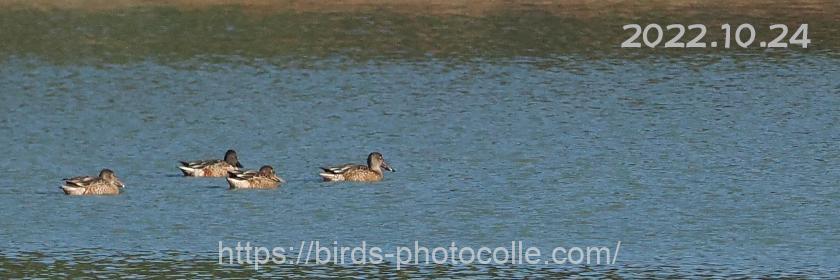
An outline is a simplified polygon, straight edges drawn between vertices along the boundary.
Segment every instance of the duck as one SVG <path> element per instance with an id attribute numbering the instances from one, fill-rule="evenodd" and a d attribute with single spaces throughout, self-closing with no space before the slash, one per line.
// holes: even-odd
<path id="1" fill-rule="evenodd" d="M 209 160 L 187 161 L 180 161 L 181 166 L 177 167 L 183 172 L 184 176 L 201 177 L 227 177 L 229 171 L 236 171 L 243 167 L 242 166 L 238 159 L 237 153 L 231 149 L 226 152 L 223 160 Z"/>
<path id="2" fill-rule="evenodd" d="M 80 196 L 103 195 L 116 195 L 120 194 L 120 190 L 126 186 L 118 179 L 113 171 L 109 169 L 102 169 L 100 172 L 98 177 L 88 176 L 81 176 L 62 179 L 65 181 L 64 185 L 60 187 L 66 195 Z"/>
<path id="3" fill-rule="evenodd" d="M 329 167 L 321 167 L 322 171 L 318 174 L 322 177 L 324 181 L 342 181 L 365 182 L 374 182 L 383 180 L 383 169 L 393 172 L 397 171 L 389 166 L 384 159 L 381 153 L 377 152 L 371 152 L 367 159 L 367 165 L 350 164 L 346 164 Z"/>
<path id="4" fill-rule="evenodd" d="M 282 178 L 276 175 L 273 167 L 269 165 L 264 165 L 257 171 L 250 170 L 244 171 L 236 170 L 238 171 L 228 171 L 228 176 L 226 179 L 230 186 L 230 189 L 273 189 L 286 182 Z"/>

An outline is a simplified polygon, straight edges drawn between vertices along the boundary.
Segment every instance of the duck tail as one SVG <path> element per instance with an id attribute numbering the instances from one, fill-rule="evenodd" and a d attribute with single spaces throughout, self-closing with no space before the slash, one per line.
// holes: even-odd
<path id="1" fill-rule="evenodd" d="M 329 173 L 329 170 L 325 170 L 325 172 L 323 172 L 319 173 L 319 177 L 320 175 L 324 181 L 335 181 L 339 179 L 337 174 Z"/>
<path id="2" fill-rule="evenodd" d="M 195 170 L 191 168 L 184 166 L 179 166 L 178 168 L 181 170 L 184 176 L 193 176 L 195 172 Z"/>
<path id="3" fill-rule="evenodd" d="M 236 189 L 251 188 L 251 186 L 248 180 L 245 180 L 233 177 L 229 177 L 225 179 L 228 182 L 230 189 Z"/>
<path id="4" fill-rule="evenodd" d="M 85 188 L 74 187 L 66 185 L 64 185 L 59 188 L 67 195 L 83 195 L 85 190 L 83 189 Z"/>

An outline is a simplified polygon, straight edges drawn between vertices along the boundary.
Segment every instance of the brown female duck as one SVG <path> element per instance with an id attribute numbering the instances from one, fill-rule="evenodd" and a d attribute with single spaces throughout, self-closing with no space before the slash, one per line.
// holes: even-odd
<path id="1" fill-rule="evenodd" d="M 284 180 L 275 174 L 275 170 L 269 165 L 262 166 L 258 171 L 249 170 L 247 171 L 229 171 L 227 180 L 231 189 L 263 189 L 276 188 L 281 184 L 286 182 Z"/>
<path id="2" fill-rule="evenodd" d="M 61 187 L 65 194 L 70 195 L 116 195 L 120 194 L 120 189 L 126 186 L 118 179 L 113 171 L 109 169 L 102 169 L 98 177 L 88 176 L 80 176 L 67 179 L 62 179 L 66 182 Z"/>
<path id="3" fill-rule="evenodd" d="M 344 181 L 367 182 L 373 182 L 383 180 L 383 169 L 394 172 L 396 171 L 388 165 L 381 154 L 377 152 L 374 152 L 368 155 L 367 166 L 354 164 L 345 164 L 332 167 L 322 167 L 322 172 L 318 174 L 323 178 L 324 181 Z"/>

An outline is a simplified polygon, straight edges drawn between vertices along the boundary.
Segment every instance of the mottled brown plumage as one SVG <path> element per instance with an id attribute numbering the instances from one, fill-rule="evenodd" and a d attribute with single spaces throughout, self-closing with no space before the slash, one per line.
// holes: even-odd
<path id="1" fill-rule="evenodd" d="M 385 161 L 382 155 L 376 151 L 368 155 L 367 165 L 345 164 L 332 167 L 322 167 L 322 172 L 318 174 L 326 181 L 345 181 L 368 182 L 373 182 L 383 180 L 383 169 L 390 171 L 395 172 Z"/>
<path id="2" fill-rule="evenodd" d="M 125 186 L 110 169 L 102 169 L 98 177 L 88 176 L 80 176 L 67 179 L 64 179 L 65 183 L 61 188 L 66 195 L 117 195 L 120 193 L 120 189 L 125 187 Z"/>
<path id="3" fill-rule="evenodd" d="M 273 167 L 266 165 L 261 167 L 259 171 L 247 170 L 249 171 L 229 171 L 227 180 L 231 189 L 263 189 L 276 188 L 281 184 L 286 182 L 283 179 L 276 175 Z"/>

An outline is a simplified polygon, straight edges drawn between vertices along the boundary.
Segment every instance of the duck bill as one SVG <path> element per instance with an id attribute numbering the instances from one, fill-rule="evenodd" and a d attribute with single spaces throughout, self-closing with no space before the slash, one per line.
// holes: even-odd
<path id="1" fill-rule="evenodd" d="M 278 176 L 274 176 L 273 180 L 274 179 L 276 181 L 282 183 L 280 184 L 284 184 L 287 182 L 284 179 Z"/>
<path id="2" fill-rule="evenodd" d="M 380 166 L 384 169 L 392 172 L 396 172 L 396 170 L 390 167 L 387 163 L 383 161 Z"/>

